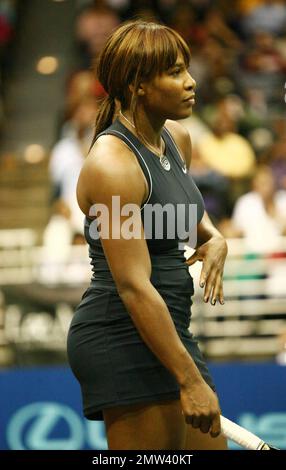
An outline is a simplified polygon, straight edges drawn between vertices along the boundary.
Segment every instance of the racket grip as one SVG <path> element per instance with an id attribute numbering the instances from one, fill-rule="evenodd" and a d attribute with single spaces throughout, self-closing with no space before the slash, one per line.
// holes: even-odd
<path id="1" fill-rule="evenodd" d="M 221 426 L 222 434 L 227 438 L 231 440 L 241 446 L 247 449 L 252 450 L 270 450 L 269 446 L 262 440 L 257 436 L 240 426 L 228 419 L 222 416 L 221 417 Z"/>

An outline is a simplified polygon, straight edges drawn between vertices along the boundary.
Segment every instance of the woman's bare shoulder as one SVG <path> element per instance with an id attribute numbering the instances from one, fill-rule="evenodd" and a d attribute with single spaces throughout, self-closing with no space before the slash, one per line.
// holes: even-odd
<path id="1" fill-rule="evenodd" d="M 89 211 L 90 205 L 96 202 L 104 202 L 114 195 L 119 195 L 123 198 L 128 200 L 132 198 L 132 202 L 140 202 L 144 199 L 145 187 L 140 167 L 134 154 L 121 140 L 114 136 L 110 135 L 102 135 L 95 143 L 86 158 L 80 174 L 77 186 L 77 196 L 79 205 L 85 214 Z"/>
<path id="2" fill-rule="evenodd" d="M 92 147 L 86 159 L 84 166 L 91 167 L 99 168 L 103 165 L 104 168 L 107 168 L 113 163 L 117 164 L 114 166 L 119 167 L 129 161 L 131 163 L 136 163 L 134 155 L 127 145 L 123 141 L 117 137 L 112 135 L 101 135 L 97 140 Z"/>
<path id="3" fill-rule="evenodd" d="M 190 139 L 190 135 L 187 129 L 180 123 L 176 121 L 170 120 L 166 120 L 165 125 L 165 126 L 169 131 L 173 137 L 174 137 L 178 140 L 183 144 L 189 143 Z"/>

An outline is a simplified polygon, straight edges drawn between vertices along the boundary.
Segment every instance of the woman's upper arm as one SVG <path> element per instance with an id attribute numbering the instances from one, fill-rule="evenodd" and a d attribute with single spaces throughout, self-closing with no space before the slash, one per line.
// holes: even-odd
<path id="1" fill-rule="evenodd" d="M 101 145 L 95 149 L 83 169 L 79 179 L 78 188 L 78 195 L 83 189 L 85 193 L 85 199 L 88 199 L 91 208 L 90 215 L 95 216 L 97 209 L 102 209 L 97 214 L 97 220 L 100 225 L 101 242 L 110 270 L 119 292 L 132 288 L 136 289 L 149 282 L 151 274 L 151 265 L 149 253 L 144 234 L 140 208 L 145 196 L 145 186 L 140 169 L 133 155 L 129 150 L 114 148 L 110 145 Z"/>
<path id="2" fill-rule="evenodd" d="M 167 120 L 165 125 L 171 134 L 180 152 L 186 163 L 187 168 L 189 169 L 191 163 L 192 149 L 192 144 L 190 135 L 187 129 L 181 124 L 175 121 Z"/>

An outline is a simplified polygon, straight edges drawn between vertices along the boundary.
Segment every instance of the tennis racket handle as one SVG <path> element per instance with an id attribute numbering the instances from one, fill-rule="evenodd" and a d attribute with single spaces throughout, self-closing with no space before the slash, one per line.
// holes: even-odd
<path id="1" fill-rule="evenodd" d="M 228 419 L 222 416 L 221 417 L 221 426 L 222 434 L 227 438 L 231 440 L 241 446 L 247 449 L 252 450 L 270 450 L 269 446 L 262 440 L 257 436 L 240 426 Z"/>

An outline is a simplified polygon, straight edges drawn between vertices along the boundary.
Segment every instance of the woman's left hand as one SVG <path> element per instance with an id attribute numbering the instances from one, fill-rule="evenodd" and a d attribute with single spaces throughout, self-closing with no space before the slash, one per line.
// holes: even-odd
<path id="1" fill-rule="evenodd" d="M 223 284 L 223 273 L 224 265 L 227 254 L 227 244 L 225 240 L 222 236 L 218 237 L 213 237 L 198 248 L 195 253 L 185 262 L 190 266 L 198 261 L 202 261 L 203 263 L 199 284 L 201 288 L 205 287 L 204 296 L 204 301 L 207 302 L 210 300 L 212 305 L 216 304 L 217 298 L 221 304 L 224 304 Z"/>

